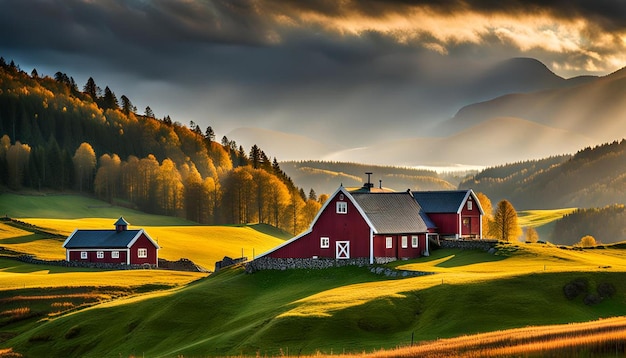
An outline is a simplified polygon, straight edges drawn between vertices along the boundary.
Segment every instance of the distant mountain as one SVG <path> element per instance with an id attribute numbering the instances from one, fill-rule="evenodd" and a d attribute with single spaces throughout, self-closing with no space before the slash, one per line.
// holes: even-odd
<path id="1" fill-rule="evenodd" d="M 509 162 L 537 159 L 574 152 L 580 148 L 620 138 L 626 127 L 626 119 L 622 120 L 621 113 L 626 113 L 626 101 L 619 101 L 626 93 L 626 86 L 620 85 L 623 74 L 619 71 L 607 77 L 582 76 L 570 79 L 560 78 L 539 61 L 529 58 L 517 58 L 507 60 L 450 82 L 435 83 L 429 90 L 430 94 L 439 94 L 445 103 L 468 103 L 472 101 L 484 101 L 462 107 L 453 118 L 438 124 L 432 119 L 430 124 L 423 123 L 421 109 L 413 123 L 406 124 L 401 135 L 390 136 L 389 132 L 399 125 L 392 114 L 378 123 L 354 123 L 352 131 L 325 127 L 327 133 L 322 141 L 303 136 L 253 128 L 238 129 L 228 134 L 248 146 L 256 144 L 277 154 L 280 160 L 319 160 L 416 167 L 423 166 L 444 167 L 491 166 Z M 324 144 L 336 136 L 341 133 L 343 147 Z M 425 113 L 440 105 L 438 100 L 421 107 Z M 366 139 L 380 132 L 379 139 Z M 360 137 L 363 141 L 354 144 Z M 365 137 L 362 131 L 369 131 Z"/>
<path id="2" fill-rule="evenodd" d="M 302 161 L 280 162 L 281 167 L 299 187 L 314 189 L 318 195 L 323 193 L 331 194 L 341 185 L 348 187 L 361 187 L 367 180 L 366 172 L 372 172 L 371 181 L 376 187 L 380 186 L 397 191 L 412 190 L 437 190 L 452 189 L 456 187 L 449 181 L 461 180 L 450 175 L 443 175 L 430 170 L 360 164 L 359 163 L 312 161 Z"/>
<path id="3" fill-rule="evenodd" d="M 567 131 L 590 138 L 595 143 L 600 143 L 620 139 L 626 131 L 626 73 L 623 69 L 605 77 L 594 79 L 573 79 L 576 85 L 563 88 L 552 89 L 524 94 L 511 94 L 502 96 L 489 101 L 474 104 L 464 107 L 451 119 L 441 126 L 442 131 L 448 133 L 455 133 L 474 126 L 494 118 L 507 117 L 513 117 L 520 118 L 554 128 Z"/>
<path id="4" fill-rule="evenodd" d="M 626 203 L 626 139 L 594 147 L 588 147 L 579 151 L 573 156 L 562 156 L 533 161 L 528 161 L 486 169 L 474 176 L 463 181 L 458 187 L 463 188 L 470 188 L 486 194 L 494 203 L 507 198 L 518 210 L 537 209 L 552 209 L 570 207 L 586 208 L 603 207 L 607 205 Z"/>

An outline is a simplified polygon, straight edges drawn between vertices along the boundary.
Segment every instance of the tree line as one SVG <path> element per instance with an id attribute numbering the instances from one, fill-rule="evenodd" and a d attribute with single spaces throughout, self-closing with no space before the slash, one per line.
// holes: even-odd
<path id="1" fill-rule="evenodd" d="M 108 85 L 103 92 L 90 77 L 81 92 L 72 77 L 59 72 L 53 77 L 41 76 L 35 69 L 29 75 L 12 62 L 0 59 L 0 183 L 14 190 L 25 188 L 61 190 L 72 189 L 95 195 L 108 202 L 134 207 L 150 213 L 179 216 L 204 224 L 237 224 L 255 222 L 271 224 L 294 234 L 306 229 L 327 196 L 318 197 L 312 188 L 308 194 L 296 186 L 280 167 L 276 158 L 271 159 L 262 149 L 255 145 L 248 152 L 234 141 L 223 136 L 221 143 L 216 142 L 214 130 L 209 125 L 204 131 L 192 120 L 188 126 L 172 120 L 169 115 L 158 120 L 149 106 L 140 115 L 129 98 L 123 95 L 120 102 Z"/>

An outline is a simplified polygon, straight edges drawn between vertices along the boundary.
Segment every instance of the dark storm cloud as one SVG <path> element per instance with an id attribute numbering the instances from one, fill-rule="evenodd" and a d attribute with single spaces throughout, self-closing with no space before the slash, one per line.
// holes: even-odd
<path id="1" fill-rule="evenodd" d="M 576 74 L 591 70 L 600 73 L 612 70 L 623 56 L 624 45 L 620 38 L 626 16 L 621 1 L 503 1 L 453 0 L 433 1 L 333 0 L 311 1 L 287 0 L 189 0 L 183 1 L 149 0 L 0 0 L 0 56 L 53 73 L 58 70 L 77 77 L 80 85 L 91 75 L 100 86 L 110 85 L 119 94 L 127 94 L 141 109 L 148 103 L 159 114 L 158 101 L 164 112 L 182 120 L 186 117 L 201 123 L 202 117 L 237 124 L 269 125 L 294 131 L 322 124 L 349 130 L 356 124 L 378 135 L 386 131 L 406 132 L 405 126 L 450 116 L 462 105 L 481 98 L 464 93 L 466 82 L 490 64 L 509 57 L 534 56 L 565 74 Z M 391 116 L 399 129 L 388 123 Z"/>

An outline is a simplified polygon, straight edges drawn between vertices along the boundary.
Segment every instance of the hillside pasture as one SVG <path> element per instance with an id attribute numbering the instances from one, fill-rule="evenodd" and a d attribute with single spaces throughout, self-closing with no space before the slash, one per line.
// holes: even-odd
<path id="1" fill-rule="evenodd" d="M 437 274 L 418 277 L 393 279 L 371 273 L 367 268 L 350 267 L 322 270 L 261 271 L 251 275 L 244 274 L 242 268 L 229 269 L 169 294 L 133 301 L 113 301 L 49 321 L 8 341 L 0 347 L 35 356 L 49 349 L 49 342 L 56 342 L 52 353 L 61 355 L 71 352 L 82 355 L 107 356 L 144 354 L 157 357 L 186 356 L 260 355 L 265 356 L 339 353 L 344 352 L 369 352 L 409 345 L 412 337 L 418 342 L 538 325 L 549 325 L 588 321 L 626 315 L 626 282 L 622 279 L 626 269 L 624 250 L 618 246 L 589 250 L 561 249 L 550 245 L 532 244 L 501 244 L 496 256 L 483 251 L 443 249 L 433 251 L 430 257 L 396 263 L 398 268 L 433 272 Z M 585 304 L 582 296 L 570 300 L 563 295 L 563 286 L 575 279 L 587 279 L 591 293 L 603 282 L 615 285 L 616 294 L 593 305 Z M 110 321 L 116 317 L 125 317 L 124 325 L 103 328 L 94 322 Z M 81 327 L 78 339 L 63 338 L 74 327 Z M 164 325 L 173 329 L 163 330 Z"/>
<path id="2" fill-rule="evenodd" d="M 144 228 L 148 233 L 161 247 L 159 257 L 173 261 L 183 258 L 189 259 L 208 270 L 213 270 L 215 263 L 225 256 L 236 257 L 246 256 L 250 258 L 266 251 L 281 243 L 290 236 L 266 225 L 212 226 L 203 226 L 178 218 L 147 214 L 126 208 L 114 206 L 98 200 L 78 195 L 21 195 L 4 193 L 0 195 L 0 213 L 35 226 L 36 229 L 18 228 L 0 222 L 0 246 L 16 251 L 31 254 L 41 259 L 52 260 L 60 260 L 65 258 L 65 252 L 62 246 L 64 239 L 76 229 L 113 229 L 115 221 L 122 215 L 130 224 L 129 228 Z M 38 232 L 36 228 L 42 228 L 44 233 Z"/>

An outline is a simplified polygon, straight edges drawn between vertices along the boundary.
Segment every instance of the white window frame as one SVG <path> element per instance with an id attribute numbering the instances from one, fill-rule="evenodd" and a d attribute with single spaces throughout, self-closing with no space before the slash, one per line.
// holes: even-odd
<path id="1" fill-rule="evenodd" d="M 88 255 L 87 251 L 81 251 L 80 256 L 80 258 L 84 260 L 84 259 L 88 259 Z"/>
<path id="2" fill-rule="evenodd" d="M 96 259 L 104 259 L 104 251 L 97 251 L 96 257 L 98 258 Z"/>
<path id="3" fill-rule="evenodd" d="M 401 244 L 403 249 L 409 248 L 408 247 L 408 236 L 402 236 L 401 239 Z"/>
<path id="4" fill-rule="evenodd" d="M 320 240 L 320 248 L 329 248 L 330 246 L 330 241 L 329 237 L 321 237 Z"/>
<path id="5" fill-rule="evenodd" d="M 348 207 L 347 202 L 343 201 L 337 201 L 336 204 L 336 213 L 339 214 L 347 214 L 347 211 Z"/>
<path id="6" fill-rule="evenodd" d="M 473 211 L 473 202 L 470 200 L 468 200 L 467 203 L 467 210 L 471 211 L 472 209 Z"/>
<path id="7" fill-rule="evenodd" d="M 137 253 L 137 257 L 140 258 L 147 258 L 148 256 L 148 252 L 147 248 L 138 248 Z"/>
<path id="8" fill-rule="evenodd" d="M 111 254 L 111 258 L 118 259 L 119 257 L 119 251 L 112 251 Z"/>
<path id="9" fill-rule="evenodd" d="M 419 245 L 419 239 L 417 235 L 413 235 L 412 238 L 412 248 L 417 248 Z"/>
<path id="10" fill-rule="evenodd" d="M 386 249 L 392 249 L 393 247 L 393 237 L 388 236 L 387 238 L 386 236 L 386 246 L 385 244 Z"/>

